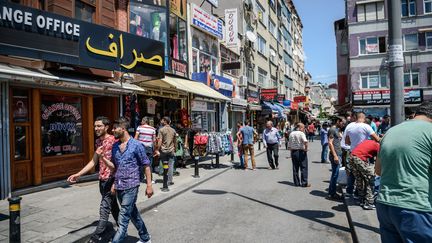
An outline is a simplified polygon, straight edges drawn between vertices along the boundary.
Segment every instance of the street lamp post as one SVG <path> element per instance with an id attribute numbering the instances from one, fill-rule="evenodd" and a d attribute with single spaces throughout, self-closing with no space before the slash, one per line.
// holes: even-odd
<path id="1" fill-rule="evenodd" d="M 404 121 L 405 114 L 404 113 L 404 99 L 403 68 L 404 62 L 402 41 L 401 20 L 401 4 L 400 0 L 387 0 L 388 6 L 388 23 L 389 35 L 388 58 L 389 65 L 390 71 L 390 105 L 391 119 L 392 127 Z"/>

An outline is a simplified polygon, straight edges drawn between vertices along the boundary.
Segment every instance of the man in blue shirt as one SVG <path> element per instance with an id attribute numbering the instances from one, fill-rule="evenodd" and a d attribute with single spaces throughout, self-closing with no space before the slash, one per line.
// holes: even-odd
<path id="1" fill-rule="evenodd" d="M 270 169 L 278 169 L 278 164 L 279 166 L 278 159 L 278 154 L 280 142 L 281 137 L 277 128 L 273 127 L 273 122 L 271 121 L 267 121 L 266 125 L 266 129 L 264 131 L 263 136 L 263 140 L 264 146 L 266 149 L 267 156 L 268 162 L 270 166 Z M 273 161 L 272 155 L 273 154 L 274 159 Z"/>
<path id="2" fill-rule="evenodd" d="M 328 129 L 328 124 L 326 123 L 324 123 L 320 132 L 321 143 L 322 147 L 321 159 L 321 163 L 327 163 L 328 149 L 328 132 L 327 127 Z"/>
<path id="3" fill-rule="evenodd" d="M 256 166 L 254 152 L 254 135 L 256 135 L 256 133 L 254 129 L 250 126 L 250 121 L 246 119 L 245 126 L 240 129 L 240 133 L 242 134 L 242 143 L 244 155 L 245 169 L 249 168 L 248 167 L 248 156 L 250 153 L 252 165 L 252 170 L 256 170 Z"/>
<path id="4" fill-rule="evenodd" d="M 153 194 L 151 178 L 151 171 L 149 166 L 150 162 L 146 155 L 146 151 L 143 145 L 138 141 L 130 137 L 128 130 L 130 123 L 128 119 L 124 118 L 119 118 L 113 125 L 113 134 L 118 141 L 113 145 L 112 152 L 112 162 L 106 164 L 111 168 L 116 170 L 115 175 L 115 181 L 112 189 L 117 191 L 117 197 L 121 205 L 119 220 L 119 227 L 112 241 L 114 243 L 122 242 L 126 236 L 129 222 L 131 219 L 138 231 L 141 242 L 150 242 L 150 236 L 136 206 L 136 202 L 140 183 L 140 168 L 144 168 L 145 172 L 147 185 L 146 192 L 147 197 L 150 198 Z"/>

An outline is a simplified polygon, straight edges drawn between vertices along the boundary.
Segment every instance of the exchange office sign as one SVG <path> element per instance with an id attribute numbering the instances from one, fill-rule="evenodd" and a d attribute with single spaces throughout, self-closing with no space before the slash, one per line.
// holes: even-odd
<path id="1" fill-rule="evenodd" d="M 368 90 L 366 91 L 357 91 L 353 92 L 353 105 L 390 105 L 390 90 Z M 421 89 L 404 89 L 404 98 L 405 104 L 418 104 L 422 103 L 423 99 L 423 93 Z"/>
<path id="2" fill-rule="evenodd" d="M 30 8 L 0 0 L 0 54 L 27 57 L 49 61 L 95 68 L 142 74 L 148 76 L 163 77 L 164 73 L 163 53 L 164 49 L 163 43 L 116 30 L 36 9 Z"/>

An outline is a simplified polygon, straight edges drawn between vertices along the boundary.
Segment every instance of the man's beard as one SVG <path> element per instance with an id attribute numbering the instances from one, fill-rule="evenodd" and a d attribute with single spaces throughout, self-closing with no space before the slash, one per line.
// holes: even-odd
<path id="1" fill-rule="evenodd" d="M 115 133 L 113 134 L 115 138 L 115 139 L 119 139 L 123 137 L 125 135 L 122 133 Z"/>

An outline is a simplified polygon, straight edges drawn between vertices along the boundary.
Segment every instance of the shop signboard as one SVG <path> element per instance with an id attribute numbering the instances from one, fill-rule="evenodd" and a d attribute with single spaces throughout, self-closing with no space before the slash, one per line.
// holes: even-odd
<path id="1" fill-rule="evenodd" d="M 179 76 L 183 77 L 188 78 L 188 66 L 187 62 L 178 60 L 173 58 L 171 58 L 171 67 L 172 73 L 178 76 Z"/>
<path id="2" fill-rule="evenodd" d="M 260 103 L 259 93 L 257 91 L 253 90 L 250 90 L 249 88 L 247 98 L 247 102 L 250 104 L 257 105 L 261 104 Z"/>
<path id="3" fill-rule="evenodd" d="M 187 11 L 187 5 L 186 0 L 170 0 L 170 9 L 171 13 L 172 13 L 186 21 Z"/>
<path id="4" fill-rule="evenodd" d="M 98 25 L 70 18 L 44 11 L 0 0 L 0 32 L 5 34 L 0 34 L 0 54 L 19 56 L 86 67 L 142 74 L 147 76 L 164 77 L 164 44 L 161 42 Z"/>
<path id="5" fill-rule="evenodd" d="M 233 9 L 226 9 L 225 12 L 226 36 L 225 34 L 226 47 L 231 48 L 237 48 L 238 46 L 238 28 L 237 9 L 235 8 Z"/>
<path id="6" fill-rule="evenodd" d="M 365 90 L 363 91 L 357 91 L 353 92 L 353 105 L 390 105 L 390 90 Z M 405 104 L 418 104 L 422 103 L 423 99 L 423 90 L 419 89 L 404 89 L 404 96 Z"/>
<path id="7" fill-rule="evenodd" d="M 203 101 L 199 101 L 193 100 L 191 103 L 191 110 L 194 111 L 199 111 L 203 112 L 207 111 L 207 102 Z"/>
<path id="8" fill-rule="evenodd" d="M 285 95 L 283 94 L 279 94 L 278 93 L 277 98 L 278 103 L 283 104 L 283 103 L 285 99 Z"/>
<path id="9" fill-rule="evenodd" d="M 195 80 L 203 83 L 209 86 L 223 95 L 227 97 L 232 98 L 233 96 L 233 88 L 234 88 L 232 80 L 229 79 L 218 75 L 212 74 L 205 72 L 201 72 L 203 73 L 192 73 L 192 80 Z"/>
<path id="10" fill-rule="evenodd" d="M 297 96 L 293 98 L 294 102 L 300 103 L 304 103 L 308 101 L 307 96 Z"/>
<path id="11" fill-rule="evenodd" d="M 223 38 L 223 24 L 221 20 L 214 16 L 208 13 L 204 10 L 194 4 L 192 4 L 192 24 L 201 29 L 212 35 L 213 35 L 222 40 Z"/>
<path id="12" fill-rule="evenodd" d="M 261 89 L 261 100 L 266 101 L 272 101 L 277 100 L 278 94 L 277 88 L 272 88 L 274 89 Z"/>

